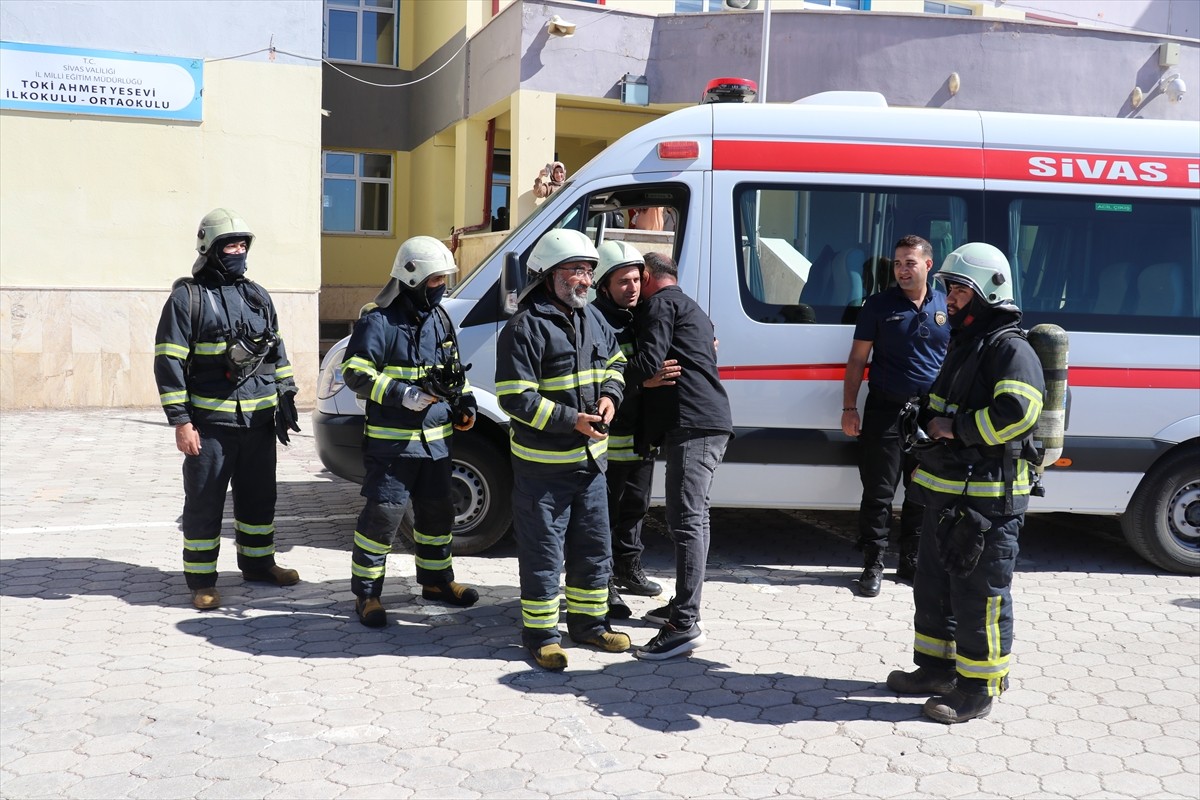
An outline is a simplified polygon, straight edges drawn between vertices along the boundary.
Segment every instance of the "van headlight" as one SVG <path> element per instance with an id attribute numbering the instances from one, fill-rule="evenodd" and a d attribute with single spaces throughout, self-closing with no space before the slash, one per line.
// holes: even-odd
<path id="1" fill-rule="evenodd" d="M 345 384 L 342 375 L 341 366 L 347 346 L 343 345 L 334 349 L 326 359 L 326 366 L 322 372 L 318 385 L 318 398 L 323 400 L 332 397 L 342 390 Z"/>

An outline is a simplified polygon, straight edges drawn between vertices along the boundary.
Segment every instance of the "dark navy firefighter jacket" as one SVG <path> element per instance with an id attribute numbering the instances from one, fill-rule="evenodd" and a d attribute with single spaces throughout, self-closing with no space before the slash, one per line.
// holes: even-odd
<path id="1" fill-rule="evenodd" d="M 202 271 L 195 284 L 200 293 L 198 329 L 194 332 L 189 287 L 182 282 L 174 288 L 163 309 L 156 333 L 154 369 L 161 402 L 169 423 L 174 426 L 186 423 L 250 427 L 273 425 L 278 391 L 296 392 L 293 373 L 281 338 L 254 373 L 239 379 L 225 362 L 230 333 L 241 327 L 253 339 L 261 339 L 270 328 L 278 338 L 277 315 L 269 294 L 260 285 L 243 278 L 227 284 L 212 280 Z"/>
<path id="2" fill-rule="evenodd" d="M 431 366 L 456 363 L 460 358 L 449 318 L 438 308 L 428 311 L 418 309 L 407 291 L 402 291 L 387 307 L 373 309 L 357 320 L 341 368 L 345 384 L 366 400 L 365 452 L 375 457 L 449 458 L 449 438 L 453 432 L 452 408 L 446 398 L 440 398 L 419 412 L 402 405 L 403 392 L 411 385 L 420 387 Z M 461 409 L 475 413 L 475 402 L 468 383 L 464 383 Z"/>
<path id="3" fill-rule="evenodd" d="M 600 398 L 607 395 L 618 408 L 623 398 L 625 358 L 610 327 L 591 304 L 569 316 L 552 301 L 544 284 L 533 289 L 517 313 L 506 323 L 497 340 L 496 389 L 499 405 L 510 416 L 510 442 L 514 468 L 527 473 L 549 473 L 580 469 L 606 470 L 608 441 L 592 439 L 574 429 L 578 413 L 598 404 Z"/>

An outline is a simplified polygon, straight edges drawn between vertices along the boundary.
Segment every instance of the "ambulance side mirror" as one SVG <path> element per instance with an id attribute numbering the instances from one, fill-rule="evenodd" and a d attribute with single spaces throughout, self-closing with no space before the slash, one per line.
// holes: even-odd
<path id="1" fill-rule="evenodd" d="M 518 306 L 517 299 L 519 293 L 524 286 L 524 276 L 518 253 L 514 252 L 506 252 L 504 259 L 504 263 L 500 281 L 499 302 L 500 306 L 499 311 L 501 318 L 509 318 L 515 314 Z"/>

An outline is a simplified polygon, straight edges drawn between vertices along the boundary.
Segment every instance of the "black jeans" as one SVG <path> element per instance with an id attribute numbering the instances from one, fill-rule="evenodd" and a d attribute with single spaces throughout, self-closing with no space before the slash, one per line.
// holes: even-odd
<path id="1" fill-rule="evenodd" d="M 904 553 L 917 552 L 923 511 L 921 505 L 909 499 L 907 490 L 916 464 L 915 459 L 904 453 L 897 422 L 904 401 L 870 390 L 866 401 L 859 440 L 860 452 L 859 471 L 863 489 L 859 513 L 858 549 L 877 548 L 880 552 L 886 549 L 889 536 L 892 508 L 897 486 L 902 479 L 906 490 L 906 496 L 901 509 L 900 551 Z"/>

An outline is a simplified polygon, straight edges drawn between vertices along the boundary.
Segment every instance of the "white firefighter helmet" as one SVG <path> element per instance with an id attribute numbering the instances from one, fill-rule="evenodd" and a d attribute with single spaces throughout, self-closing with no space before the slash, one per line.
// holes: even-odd
<path id="1" fill-rule="evenodd" d="M 605 280 L 614 269 L 632 266 L 644 267 L 644 258 L 641 252 L 634 246 L 628 242 L 616 240 L 610 240 L 602 243 L 597 250 L 599 259 L 594 278 L 594 285 L 598 287 L 603 286 Z"/>
<path id="2" fill-rule="evenodd" d="M 961 246 L 947 255 L 934 278 L 945 287 L 945 282 L 955 282 L 967 285 L 985 302 L 992 306 L 1012 303 L 1014 298 L 1010 264 L 1002 251 L 992 245 L 981 242 L 972 242 Z"/>
<path id="3" fill-rule="evenodd" d="M 572 229 L 559 228 L 550 231 L 543 235 L 533 248 L 527 260 L 526 284 L 516 299 L 521 301 L 557 267 L 566 263 L 584 261 L 594 265 L 598 263 L 599 257 L 596 248 L 585 234 Z"/>
<path id="4" fill-rule="evenodd" d="M 391 271 L 391 276 L 408 288 L 416 288 L 431 277 L 442 275 L 452 275 L 458 272 L 453 256 L 445 245 L 434 237 L 421 235 L 413 237 L 405 241 L 398 250 Z"/>
<path id="5" fill-rule="evenodd" d="M 202 256 L 206 256 L 218 240 L 230 238 L 244 238 L 247 243 L 247 251 L 253 242 L 254 236 L 246 222 L 235 212 L 226 208 L 217 208 L 205 215 L 200 223 L 197 238 L 196 250 Z"/>

